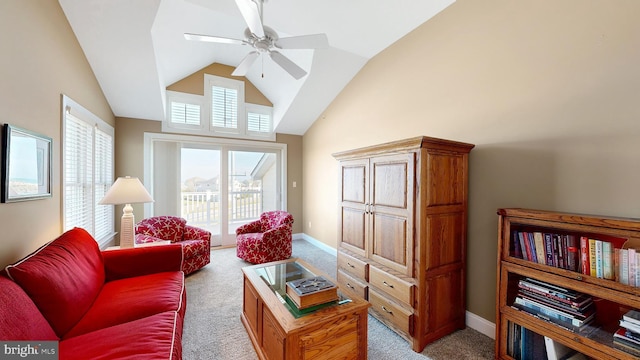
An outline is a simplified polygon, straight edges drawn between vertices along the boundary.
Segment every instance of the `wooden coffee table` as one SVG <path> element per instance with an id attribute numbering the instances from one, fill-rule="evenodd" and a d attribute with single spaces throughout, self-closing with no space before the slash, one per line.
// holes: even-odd
<path id="1" fill-rule="evenodd" d="M 251 266 L 243 268 L 244 282 L 243 310 L 241 319 L 260 359 L 367 359 L 367 311 L 370 303 L 360 298 L 345 297 L 339 288 L 340 300 L 310 310 L 300 311 L 286 297 L 286 282 L 302 278 L 309 278 L 321 275 L 336 284 L 335 280 L 320 272 L 301 260 L 293 258 L 288 260 Z"/>

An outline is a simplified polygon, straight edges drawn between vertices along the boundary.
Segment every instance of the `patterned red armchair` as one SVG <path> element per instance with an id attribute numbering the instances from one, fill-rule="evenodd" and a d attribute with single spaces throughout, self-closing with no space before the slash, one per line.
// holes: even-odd
<path id="1" fill-rule="evenodd" d="M 238 257 L 250 263 L 256 264 L 287 259 L 291 256 L 292 250 L 292 225 L 294 221 L 292 215 L 285 211 L 272 211 L 262 213 L 259 220 L 240 226 L 236 231 L 237 248 L 236 249 Z"/>
<path id="2" fill-rule="evenodd" d="M 182 245 L 183 257 L 183 264 L 182 269 L 185 275 L 189 274 L 201 268 L 210 263 L 210 245 L 211 233 L 206 230 L 192 226 L 186 224 L 186 220 L 180 217 L 172 216 L 157 216 L 141 220 L 135 227 L 135 240 L 136 244 L 148 243 L 158 241 L 165 241 L 170 240 L 173 244 L 178 242 Z"/>

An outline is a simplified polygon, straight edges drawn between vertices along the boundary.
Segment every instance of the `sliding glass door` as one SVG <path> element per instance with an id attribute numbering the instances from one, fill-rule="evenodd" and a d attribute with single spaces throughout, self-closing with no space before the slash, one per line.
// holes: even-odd
<path id="1" fill-rule="evenodd" d="M 188 224 L 209 230 L 212 234 L 212 246 L 221 246 L 221 225 L 222 217 L 220 177 L 221 173 L 220 157 L 221 149 L 208 149 L 200 147 L 190 147 L 186 146 L 181 147 L 180 155 L 180 216 L 186 219 Z"/>
<path id="2" fill-rule="evenodd" d="M 258 219 L 263 211 L 284 209 L 285 198 L 283 190 L 285 171 L 286 147 L 280 144 L 270 144 L 241 141 L 201 141 L 183 138 L 178 141 L 164 139 L 150 142 L 149 146 L 153 155 L 152 186 L 155 202 L 152 207 L 152 215 L 177 215 L 187 219 L 187 224 L 204 228 L 212 232 L 212 246 L 235 246 L 235 231 L 239 226 Z"/>

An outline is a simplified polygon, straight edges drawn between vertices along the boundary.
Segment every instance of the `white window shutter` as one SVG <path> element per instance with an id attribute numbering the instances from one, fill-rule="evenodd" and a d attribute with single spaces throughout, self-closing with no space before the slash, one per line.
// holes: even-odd
<path id="1" fill-rule="evenodd" d="M 172 101 L 170 110 L 171 114 L 170 115 L 171 123 L 175 124 L 194 125 L 200 125 L 200 106 L 198 105 Z"/>
<path id="2" fill-rule="evenodd" d="M 212 113 L 212 126 L 219 128 L 238 129 L 238 91 L 235 89 L 227 88 L 216 86 L 211 86 L 212 100 Z"/>

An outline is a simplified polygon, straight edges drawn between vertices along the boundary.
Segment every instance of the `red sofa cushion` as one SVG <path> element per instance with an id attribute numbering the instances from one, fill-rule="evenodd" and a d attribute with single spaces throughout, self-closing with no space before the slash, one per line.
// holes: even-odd
<path id="1" fill-rule="evenodd" d="M 167 311 L 176 311 L 184 315 L 183 295 L 185 291 L 184 284 L 184 276 L 182 272 L 166 272 L 118 280 L 107 282 L 91 308 L 75 327 L 70 330 L 64 337 L 66 339 L 103 328 L 124 323 Z"/>
<path id="2" fill-rule="evenodd" d="M 4 276 L 0 275 L 0 339 L 7 341 L 22 341 L 38 339 L 42 341 L 55 340 L 59 339 L 51 327 L 32 301 L 22 289 L 15 283 Z"/>
<path id="3" fill-rule="evenodd" d="M 75 228 L 66 232 L 56 239 L 45 245 L 16 264 L 7 266 L 6 271 L 10 278 L 20 285 L 33 301 L 59 337 L 63 337 L 84 315 L 91 306 L 99 293 L 105 280 L 104 268 L 101 254 L 98 245 L 91 235 L 83 229 Z"/>
<path id="4" fill-rule="evenodd" d="M 134 360 L 157 359 L 182 359 L 182 347 L 181 342 L 183 321 L 177 312 L 165 312 L 159 314 L 122 324 L 102 329 L 62 341 L 59 347 L 59 358 L 67 360 L 86 360 L 127 359 Z"/>

